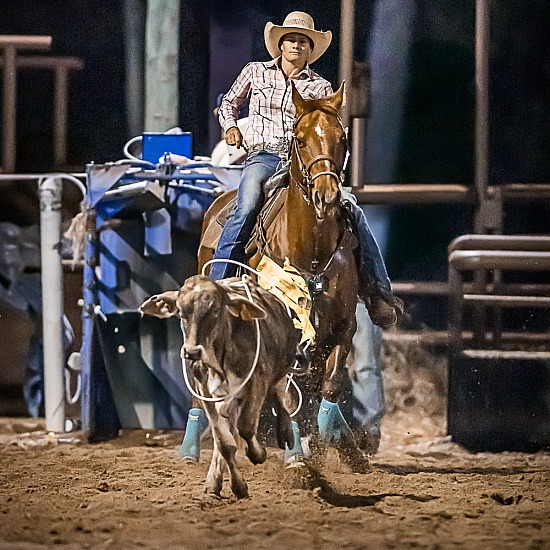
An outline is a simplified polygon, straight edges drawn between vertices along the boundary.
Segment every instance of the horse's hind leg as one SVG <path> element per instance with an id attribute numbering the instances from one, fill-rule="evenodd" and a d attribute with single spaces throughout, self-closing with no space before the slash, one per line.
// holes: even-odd
<path id="1" fill-rule="evenodd" d="M 190 408 L 188 415 L 184 438 L 179 450 L 179 453 L 183 460 L 193 462 L 198 462 L 200 458 L 201 445 L 200 442 L 201 435 L 205 429 L 208 423 L 203 410 L 195 398 L 194 397 L 191 410 Z"/>
<path id="2" fill-rule="evenodd" d="M 301 442 L 299 424 L 295 421 L 291 421 L 290 412 L 288 412 L 296 407 L 292 398 L 286 387 L 288 379 L 285 377 L 277 383 L 272 394 L 274 407 L 276 414 L 276 427 L 277 441 L 280 448 L 285 450 L 285 463 L 289 464 L 301 461 L 305 455 Z"/>

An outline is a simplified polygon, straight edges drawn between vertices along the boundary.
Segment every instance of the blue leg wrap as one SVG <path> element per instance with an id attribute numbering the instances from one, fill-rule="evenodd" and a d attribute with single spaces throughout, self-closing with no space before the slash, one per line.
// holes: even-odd
<path id="1" fill-rule="evenodd" d="M 320 439 L 328 443 L 332 443 L 340 441 L 343 436 L 348 436 L 353 437 L 353 434 L 340 409 L 338 403 L 333 403 L 323 399 L 320 405 L 317 419 Z"/>
<path id="2" fill-rule="evenodd" d="M 291 428 L 292 426 L 294 444 L 292 449 L 288 449 L 288 445 L 285 445 L 285 464 L 301 461 L 304 457 L 304 452 L 302 447 L 299 426 L 297 422 L 291 420 Z"/>
<path id="3" fill-rule="evenodd" d="M 179 450 L 179 454 L 183 459 L 198 462 L 200 455 L 200 437 L 207 425 L 207 420 L 204 411 L 200 408 L 193 408 L 189 410 L 187 423 L 183 442 Z"/>

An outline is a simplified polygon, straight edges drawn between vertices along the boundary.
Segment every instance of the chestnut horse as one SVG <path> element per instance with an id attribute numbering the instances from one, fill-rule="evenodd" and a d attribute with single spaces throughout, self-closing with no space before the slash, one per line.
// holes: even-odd
<path id="1" fill-rule="evenodd" d="M 304 100 L 292 84 L 292 97 L 297 110 L 291 147 L 290 180 L 285 202 L 263 235 L 266 242 L 250 260 L 249 264 L 255 268 L 264 253 L 281 265 L 287 257 L 292 266 L 299 270 L 308 282 L 313 302 L 311 320 L 316 331 L 315 346 L 312 353 L 312 372 L 306 382 L 308 395 L 322 396 L 324 403 L 333 404 L 337 403 L 347 373 L 346 362 L 356 328 L 355 312 L 357 303 L 358 279 L 354 249 L 357 243 L 349 228 L 349 216 L 341 202 L 341 174 L 347 150 L 346 134 L 338 115 L 343 99 L 343 84 L 334 95 L 322 99 Z M 203 229 L 209 224 L 235 194 L 227 193 L 216 200 L 206 214 Z M 213 250 L 202 245 L 199 251 L 199 270 L 213 255 Z M 350 432 L 338 409 L 337 416 L 346 425 L 337 429 L 347 435 L 345 449 L 350 452 Z M 319 426 L 322 438 L 335 440 Z M 334 419 L 327 422 L 334 425 Z"/>

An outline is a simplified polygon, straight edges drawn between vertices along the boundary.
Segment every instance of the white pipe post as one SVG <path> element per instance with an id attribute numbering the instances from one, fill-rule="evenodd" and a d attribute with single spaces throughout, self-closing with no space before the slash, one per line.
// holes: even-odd
<path id="1" fill-rule="evenodd" d="M 54 432 L 65 432 L 64 369 L 62 336 L 63 316 L 63 275 L 61 257 L 61 211 L 62 179 L 55 177 L 49 177 L 39 181 L 40 208 L 41 270 L 42 292 L 43 340 L 44 360 L 44 382 L 46 425 L 46 430 Z"/>

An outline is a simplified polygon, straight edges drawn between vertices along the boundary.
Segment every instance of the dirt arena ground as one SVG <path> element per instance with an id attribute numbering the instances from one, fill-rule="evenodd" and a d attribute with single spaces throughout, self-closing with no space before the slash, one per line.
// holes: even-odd
<path id="1" fill-rule="evenodd" d="M 47 436 L 42 421 L 5 419 L 0 422 L 0 549 L 69 548 L 96 548 L 269 549 L 352 549 L 405 548 L 550 549 L 550 453 L 523 454 L 515 453 L 469 453 L 445 438 L 443 400 L 437 397 L 437 377 L 418 371 L 415 376 L 389 378 L 385 372 L 389 409 L 383 425 L 383 435 L 379 453 L 372 458 L 370 474 L 352 474 L 331 451 L 320 470 L 283 469 L 281 450 L 269 449 L 266 464 L 252 467 L 241 453 L 240 463 L 249 485 L 250 497 L 240 501 L 233 498 L 226 484 L 221 499 L 204 496 L 203 489 L 210 453 L 206 450 L 200 465 L 181 464 L 177 452 L 182 433 L 125 432 L 116 441 L 92 445 L 79 441 L 80 433 L 69 434 L 64 442 Z"/>

